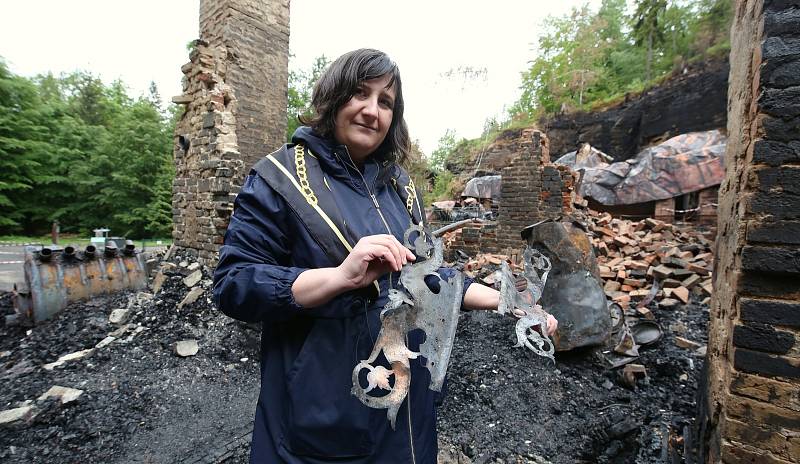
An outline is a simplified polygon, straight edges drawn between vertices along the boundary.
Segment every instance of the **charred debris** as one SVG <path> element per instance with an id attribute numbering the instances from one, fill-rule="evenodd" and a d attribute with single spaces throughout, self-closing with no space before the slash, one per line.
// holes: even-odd
<path id="1" fill-rule="evenodd" d="M 705 351 L 712 258 L 711 232 L 650 219 L 631 221 L 585 210 L 574 217 L 537 226 L 552 227 L 566 223 L 564 237 L 582 235 L 590 246 L 574 242 L 587 282 L 597 286 L 602 303 L 583 315 L 596 318 L 579 325 L 578 315 L 561 315 L 563 335 L 556 339 L 556 365 L 514 346 L 513 320 L 482 312 L 461 312 L 440 412 L 440 463 L 693 462 L 692 428 Z M 4 462 L 73 462 L 77 459 L 101 462 L 247 462 L 252 410 L 258 392 L 259 327 L 233 321 L 215 309 L 211 300 L 211 271 L 187 253 L 168 254 L 148 258 L 157 261 L 145 290 L 100 295 L 89 300 L 70 302 L 62 312 L 34 326 L 0 322 L 0 459 Z M 518 255 L 494 253 L 469 256 L 451 247 L 449 263 L 487 285 L 496 285 L 503 261 L 515 272 L 522 271 Z M 565 242 L 543 243 L 532 229 L 526 239 L 554 261 L 553 283 Z M 0 295 L 0 308 L 6 316 L 14 313 L 10 294 Z M 568 283 L 570 269 L 561 273 Z M 446 242 L 455 231 L 443 234 Z"/>

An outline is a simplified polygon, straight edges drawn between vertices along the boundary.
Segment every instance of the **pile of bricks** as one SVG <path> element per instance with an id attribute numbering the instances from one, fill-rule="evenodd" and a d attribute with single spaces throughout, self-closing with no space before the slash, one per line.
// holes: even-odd
<path id="1" fill-rule="evenodd" d="M 702 233 L 689 226 L 679 226 L 650 218 L 639 221 L 635 221 L 613 218 L 608 214 L 593 213 L 588 216 L 588 226 L 593 235 L 592 241 L 606 295 L 625 309 L 629 307 L 632 301 L 650 297 L 651 291 L 660 308 L 672 308 L 679 304 L 687 304 L 693 292 L 704 304 L 708 304 L 712 291 L 712 267 L 713 263 L 712 244 Z M 638 309 L 646 317 L 652 317 L 647 307 Z M 657 288 L 653 289 L 654 282 Z"/>

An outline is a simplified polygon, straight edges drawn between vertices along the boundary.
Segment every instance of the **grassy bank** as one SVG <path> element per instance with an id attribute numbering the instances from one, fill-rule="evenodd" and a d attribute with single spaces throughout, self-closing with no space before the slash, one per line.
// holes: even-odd
<path id="1" fill-rule="evenodd" d="M 48 233 L 47 235 L 37 236 L 9 235 L 0 235 L 0 243 L 30 244 L 47 246 L 52 244 L 52 237 Z M 60 234 L 58 241 L 58 246 L 75 245 L 79 247 L 84 247 L 91 243 L 90 237 L 74 234 Z M 146 238 L 133 240 L 137 249 L 148 248 L 156 246 L 169 246 L 173 243 L 171 238 Z"/>

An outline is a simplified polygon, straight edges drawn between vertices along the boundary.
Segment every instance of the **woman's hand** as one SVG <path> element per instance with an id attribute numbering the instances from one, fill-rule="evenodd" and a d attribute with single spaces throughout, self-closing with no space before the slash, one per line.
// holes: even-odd
<path id="1" fill-rule="evenodd" d="M 316 307 L 326 303 L 338 295 L 347 291 L 367 286 L 384 274 L 394 271 L 398 271 L 409 261 L 415 261 L 415 255 L 401 244 L 393 235 L 375 235 L 362 238 L 356 245 L 342 264 L 337 267 L 309 269 L 301 273 L 292 285 L 292 291 L 296 302 L 303 307 Z"/>
<path id="2" fill-rule="evenodd" d="M 415 257 L 413 253 L 399 242 L 393 235 L 383 234 L 363 237 L 356 245 L 342 264 L 338 266 L 337 270 L 348 286 L 354 289 L 364 287 L 370 284 L 381 276 L 387 273 L 401 270 L 403 265 L 410 261 L 414 261 Z"/>
<path id="3" fill-rule="evenodd" d="M 548 336 L 552 336 L 558 328 L 558 321 L 555 317 L 548 313 L 547 318 L 547 334 Z"/>
<path id="4" fill-rule="evenodd" d="M 543 312 L 547 315 L 546 320 L 546 326 L 547 327 L 543 328 L 539 325 L 534 326 L 536 330 L 544 335 L 551 336 L 554 334 L 558 327 L 558 321 L 552 314 L 545 312 L 540 305 L 536 304 L 534 307 L 535 310 L 538 310 Z M 517 315 L 516 310 L 515 311 L 514 315 Z"/>

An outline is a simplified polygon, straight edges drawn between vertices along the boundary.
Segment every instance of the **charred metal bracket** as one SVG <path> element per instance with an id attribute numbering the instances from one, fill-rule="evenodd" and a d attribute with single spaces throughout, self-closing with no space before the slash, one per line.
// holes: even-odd
<path id="1" fill-rule="evenodd" d="M 404 244 L 417 255 L 417 262 L 403 266 L 400 278 L 403 290 L 389 289 L 389 301 L 381 312 L 381 329 L 370 356 L 356 365 L 352 373 L 352 392 L 365 406 L 386 410 L 390 425 L 394 429 L 398 411 L 408 393 L 411 381 L 410 372 L 410 360 L 423 356 L 431 376 L 430 390 L 441 391 L 453 346 L 462 298 L 464 278 L 459 271 L 445 281 L 437 272 L 443 262 L 443 245 L 441 239 L 436 238 L 421 226 L 413 225 L 404 234 Z M 525 314 L 516 322 L 517 344 L 553 360 L 554 347 L 549 338 L 538 333 L 535 328 L 546 327 L 547 315 L 536 303 L 541 296 L 550 266 L 549 260 L 534 249 L 527 248 L 523 255 L 525 260 L 524 275 L 527 285 L 523 292 L 518 292 L 514 284 L 514 278 L 507 263 L 503 263 L 501 295 L 498 314 Z M 407 332 L 421 328 L 427 337 L 416 353 L 407 347 Z M 439 289 L 435 292 L 424 282 L 427 275 L 438 279 Z M 390 368 L 375 364 L 382 352 L 389 364 Z"/>
<path id="2" fill-rule="evenodd" d="M 406 247 L 414 251 L 418 258 L 414 264 L 406 264 L 401 273 L 400 281 L 404 287 L 404 291 L 393 289 L 389 291 L 389 301 L 381 313 L 382 327 L 369 358 L 360 362 L 355 366 L 352 376 L 353 384 L 352 393 L 364 404 L 370 407 L 387 409 L 387 415 L 393 429 L 398 410 L 408 393 L 410 382 L 410 360 L 422 356 L 426 359 L 426 367 L 431 373 L 430 390 L 441 391 L 450 357 L 462 298 L 463 275 L 458 272 L 448 280 L 442 279 L 436 271 L 441 267 L 443 260 L 443 247 L 441 239 L 434 238 L 420 226 L 412 225 L 405 233 L 404 240 Z M 426 335 L 425 342 L 420 345 L 419 352 L 412 352 L 407 346 L 406 334 L 413 329 L 422 329 Z M 423 280 L 429 274 L 439 279 L 439 291 L 434 293 Z M 392 369 L 373 365 L 382 351 Z M 363 370 L 367 370 L 367 388 L 362 387 L 359 377 Z M 389 392 L 382 396 L 374 396 L 378 389 Z M 412 234 L 417 234 L 412 242 Z M 395 381 L 390 382 L 391 375 Z"/>
<path id="3" fill-rule="evenodd" d="M 519 318 L 515 327 L 517 342 L 515 346 L 528 348 L 538 355 L 549 358 L 555 363 L 554 354 L 554 344 L 545 333 L 547 325 L 547 313 L 537 304 L 543 293 L 548 274 L 552 267 L 548 258 L 535 249 L 527 247 L 523 253 L 523 276 L 526 282 L 526 288 L 520 292 L 516 290 L 515 279 L 507 262 L 501 263 L 501 276 L 500 303 L 496 312 L 502 315 L 510 314 Z M 535 329 L 539 327 L 541 333 Z"/>

